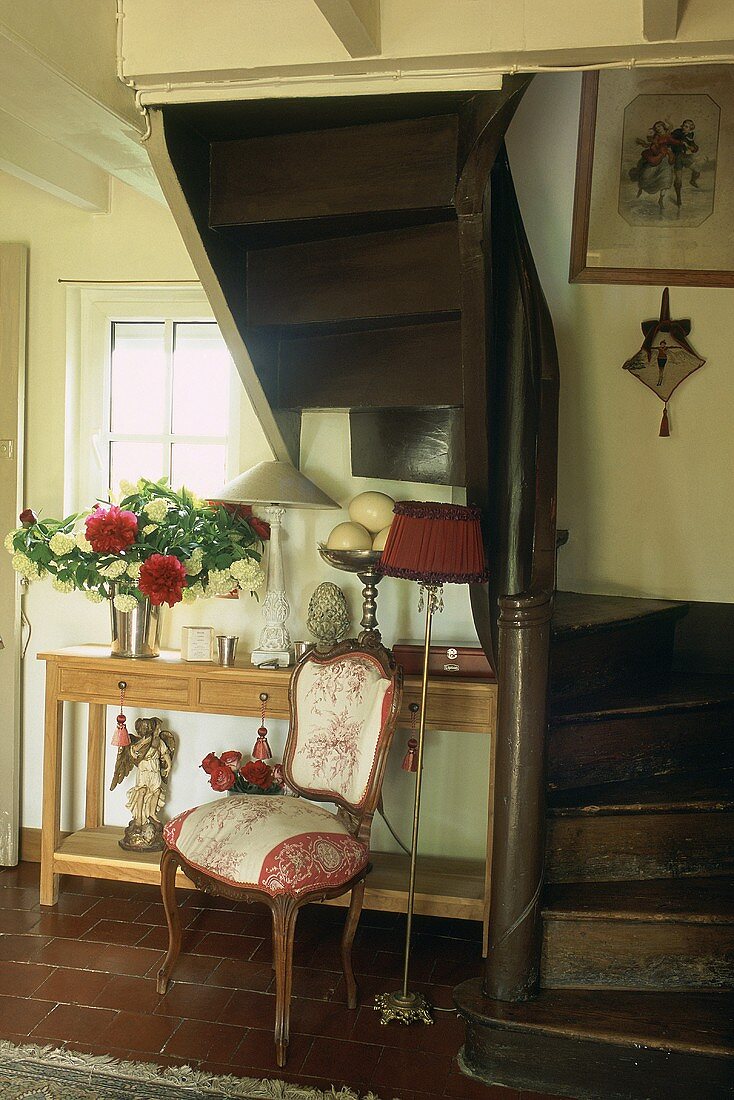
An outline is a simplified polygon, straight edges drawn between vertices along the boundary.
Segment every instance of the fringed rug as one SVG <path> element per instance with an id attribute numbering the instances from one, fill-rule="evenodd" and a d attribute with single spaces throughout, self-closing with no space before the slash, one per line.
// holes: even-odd
<path id="1" fill-rule="evenodd" d="M 359 1100 L 358 1095 L 347 1088 L 325 1092 L 280 1081 L 212 1075 L 187 1066 L 163 1068 L 149 1063 L 120 1061 L 107 1056 L 88 1055 L 51 1047 L 19 1046 L 0 1040 L 0 1100 L 217 1100 L 227 1098 L 256 1098 L 260 1100 Z M 378 1100 L 370 1092 L 364 1100 Z"/>

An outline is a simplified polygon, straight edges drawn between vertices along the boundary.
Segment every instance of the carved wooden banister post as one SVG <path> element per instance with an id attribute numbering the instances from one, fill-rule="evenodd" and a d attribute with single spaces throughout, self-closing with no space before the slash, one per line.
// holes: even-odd
<path id="1" fill-rule="evenodd" d="M 500 600 L 499 625 L 499 688 L 497 726 L 494 835 L 492 858 L 492 886 L 489 921 L 489 945 L 483 990 L 486 996 L 502 1000 L 525 1000 L 537 991 L 541 947 L 540 896 L 543 879 L 545 832 L 545 748 L 548 714 L 548 680 L 552 592 L 529 595 L 506 596 Z"/>

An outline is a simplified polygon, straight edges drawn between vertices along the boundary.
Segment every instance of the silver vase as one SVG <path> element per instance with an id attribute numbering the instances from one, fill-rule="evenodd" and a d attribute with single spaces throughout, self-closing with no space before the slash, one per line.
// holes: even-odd
<path id="1" fill-rule="evenodd" d="M 151 658 L 158 657 L 160 652 L 161 606 L 151 605 L 150 600 L 145 596 L 132 611 L 120 611 L 115 608 L 113 600 L 110 600 L 112 642 L 111 653 L 113 657 L 136 658 Z"/>

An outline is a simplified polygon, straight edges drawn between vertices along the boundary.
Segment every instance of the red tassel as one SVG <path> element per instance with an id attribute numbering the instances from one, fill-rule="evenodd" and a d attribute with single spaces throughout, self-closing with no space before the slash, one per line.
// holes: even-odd
<path id="1" fill-rule="evenodd" d="M 125 747 L 130 745 L 130 739 L 126 724 L 126 716 L 121 712 L 117 717 L 117 727 L 112 738 L 112 745 L 118 747 Z"/>
<path id="2" fill-rule="evenodd" d="M 415 738 L 409 738 L 407 745 L 407 751 L 401 765 L 403 770 L 410 772 L 417 772 L 417 751 L 418 743 Z"/>
<path id="3" fill-rule="evenodd" d="M 262 726 L 258 730 L 258 737 L 253 749 L 252 755 L 253 759 L 264 761 L 272 758 L 272 753 L 267 740 L 267 731 L 266 727 Z"/>
<path id="4" fill-rule="evenodd" d="M 667 409 L 667 405 L 665 403 L 661 421 L 659 433 L 659 437 L 670 437 L 670 429 Z"/>

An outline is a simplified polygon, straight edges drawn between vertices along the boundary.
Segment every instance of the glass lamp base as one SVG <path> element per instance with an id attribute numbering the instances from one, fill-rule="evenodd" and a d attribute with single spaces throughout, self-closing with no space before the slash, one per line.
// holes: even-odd
<path id="1" fill-rule="evenodd" d="M 431 1006 L 422 994 L 410 992 L 404 996 L 402 991 L 376 995 L 374 1009 L 381 1013 L 381 1024 L 385 1025 L 392 1021 L 407 1025 L 418 1023 L 429 1025 L 434 1024 L 431 1015 Z"/>

